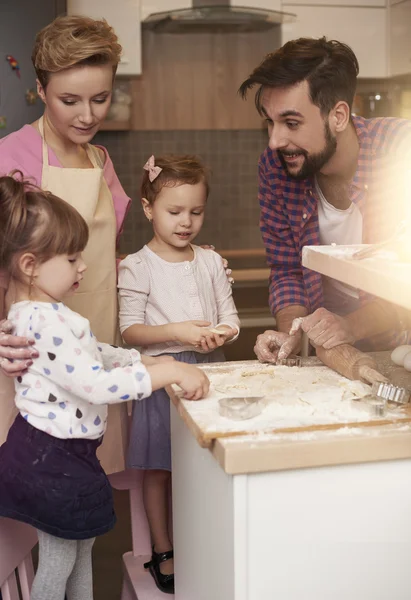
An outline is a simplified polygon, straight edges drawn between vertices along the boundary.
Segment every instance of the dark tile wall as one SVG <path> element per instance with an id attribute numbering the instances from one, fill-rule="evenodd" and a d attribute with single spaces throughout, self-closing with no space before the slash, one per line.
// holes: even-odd
<path id="1" fill-rule="evenodd" d="M 258 157 L 266 146 L 267 134 L 265 130 L 243 130 L 239 131 L 198 131 L 100 132 L 93 141 L 106 147 L 112 159 L 121 183 L 134 202 L 127 218 L 120 248 L 121 253 L 129 253 L 137 251 L 150 239 L 151 229 L 141 210 L 139 188 L 143 165 L 151 154 L 158 155 L 162 153 L 192 153 L 200 155 L 205 162 L 211 169 L 211 189 L 205 222 L 201 233 L 195 242 L 212 244 L 219 249 L 250 248 L 262 247 L 258 223 L 259 219 L 259 209 L 257 195 L 257 173 Z"/>

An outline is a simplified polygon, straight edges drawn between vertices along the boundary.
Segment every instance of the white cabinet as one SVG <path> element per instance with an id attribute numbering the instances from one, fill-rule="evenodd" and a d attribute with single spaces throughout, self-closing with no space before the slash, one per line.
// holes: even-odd
<path id="1" fill-rule="evenodd" d="M 283 10 L 297 15 L 297 21 L 282 25 L 282 43 L 301 37 L 320 37 L 325 35 L 329 39 L 336 39 L 348 44 L 354 51 L 358 59 L 360 67 L 360 78 L 383 78 L 389 75 L 387 36 L 387 16 L 385 8 L 351 7 L 335 6 L 300 5 L 294 3 L 290 4 L 282 3 Z"/>
<path id="2" fill-rule="evenodd" d="M 390 76 L 407 74 L 411 72 L 411 0 L 406 0 L 390 6 Z"/>
<path id="3" fill-rule="evenodd" d="M 121 75 L 137 75 L 141 74 L 141 29 L 140 0 L 67 0 L 67 13 L 70 15 L 85 15 L 94 18 L 105 18 L 109 24 L 113 27 L 123 48 L 123 54 L 118 69 L 117 73 Z"/>

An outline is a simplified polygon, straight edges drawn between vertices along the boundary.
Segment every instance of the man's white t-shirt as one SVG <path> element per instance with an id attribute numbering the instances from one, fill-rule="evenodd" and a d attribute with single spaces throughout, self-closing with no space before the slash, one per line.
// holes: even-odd
<path id="1" fill-rule="evenodd" d="M 315 181 L 316 190 L 319 199 L 318 206 L 319 232 L 321 244 L 328 245 L 334 244 L 341 245 L 353 245 L 362 243 L 363 224 L 363 217 L 358 207 L 353 203 L 346 209 L 342 210 L 335 207 L 327 201 L 316 179 Z M 354 299 L 358 299 L 359 295 L 357 290 L 334 279 L 326 277 L 325 294 L 331 293 L 335 290 L 337 296 L 341 296 L 341 293 Z"/>

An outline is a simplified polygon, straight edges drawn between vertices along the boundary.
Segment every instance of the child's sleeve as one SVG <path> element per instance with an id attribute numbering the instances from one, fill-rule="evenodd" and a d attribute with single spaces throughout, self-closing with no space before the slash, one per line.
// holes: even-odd
<path id="1" fill-rule="evenodd" d="M 145 324 L 145 319 L 146 307 L 150 288 L 148 271 L 141 259 L 135 255 L 130 255 L 120 263 L 118 273 L 119 307 L 120 332 L 122 333 L 131 326 L 135 324 Z"/>
<path id="2" fill-rule="evenodd" d="M 37 373 L 82 399 L 92 404 L 108 404 L 124 402 L 129 399 L 141 399 L 149 396 L 152 392 L 151 379 L 144 365 L 138 361 L 128 366 L 116 367 L 110 370 L 105 368 L 102 360 L 96 359 L 80 345 L 79 338 L 74 334 L 67 323 L 60 321 L 58 311 L 52 313 L 48 312 L 46 317 L 37 310 L 33 318 L 33 329 L 35 333 L 36 347 L 40 354 L 39 358 L 33 360 L 33 364 L 30 368 L 31 373 Z M 124 356 L 129 361 L 130 353 L 123 348 Z M 90 330 L 84 335 L 92 335 Z"/>
<path id="3" fill-rule="evenodd" d="M 237 334 L 229 342 L 235 341 L 238 337 L 240 332 L 240 321 L 238 314 L 232 295 L 232 287 L 228 280 L 222 260 L 220 255 L 215 252 L 208 251 L 213 257 L 213 282 L 215 298 L 217 303 L 218 322 L 217 325 L 226 325 L 237 330 Z"/>

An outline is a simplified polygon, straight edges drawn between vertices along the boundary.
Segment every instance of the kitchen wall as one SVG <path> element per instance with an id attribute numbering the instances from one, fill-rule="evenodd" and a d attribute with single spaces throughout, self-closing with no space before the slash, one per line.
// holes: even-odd
<path id="1" fill-rule="evenodd" d="M 65 13 L 65 0 L 43 0 L 34 2 L 33 0 L 0 0 L 0 116 L 5 120 L 0 120 L 0 138 L 35 120 L 41 115 L 43 108 L 42 102 L 38 98 L 32 106 L 27 103 L 25 96 L 27 90 L 36 88 L 35 73 L 31 60 L 31 53 L 36 33 L 55 18 L 59 14 Z M 19 71 L 13 71 L 6 59 L 6 55 L 11 55 L 18 61 Z"/>
<path id="2" fill-rule="evenodd" d="M 143 215 L 139 200 L 139 188 L 143 165 L 149 156 L 170 152 L 199 154 L 211 169 L 211 193 L 204 227 L 197 241 L 212 244 L 221 249 L 261 247 L 257 193 L 257 173 L 258 157 L 266 146 L 267 132 L 255 108 L 251 93 L 249 102 L 244 102 L 237 94 L 238 87 L 264 56 L 280 46 L 280 29 L 275 28 L 265 32 L 243 34 L 229 33 L 159 35 L 143 30 L 142 41 L 143 75 L 131 80 L 130 86 L 132 98 L 131 131 L 101 131 L 95 141 L 107 146 L 121 181 L 134 201 L 133 208 L 127 219 L 120 249 L 124 254 L 135 251 L 149 239 L 151 229 Z"/>
<path id="3" fill-rule="evenodd" d="M 139 188 L 143 164 L 151 154 L 170 152 L 199 154 L 211 168 L 211 191 L 205 225 L 197 241 L 214 244 L 218 249 L 245 249 L 262 247 L 258 223 L 259 211 L 257 196 L 257 171 L 258 157 L 266 146 L 267 134 L 264 123 L 255 109 L 252 91 L 246 103 L 238 97 L 237 91 L 240 84 L 267 53 L 275 50 L 280 44 L 279 30 L 275 28 L 266 32 L 243 34 L 157 35 L 150 32 L 143 32 L 142 40 L 143 74 L 129 82 L 132 98 L 131 131 L 101 131 L 95 140 L 108 148 L 122 183 L 133 200 L 133 207 L 127 218 L 120 248 L 122 253 L 130 253 L 141 247 L 150 238 L 151 228 L 143 215 L 139 200 Z M 388 117 L 387 99 L 392 96 L 392 84 L 383 80 L 364 80 L 359 82 L 358 113 L 367 116 L 379 116 L 381 108 Z M 374 115 L 370 110 L 370 99 L 376 95 L 382 99 L 374 101 Z"/>
<path id="4" fill-rule="evenodd" d="M 254 248 L 262 246 L 258 227 L 259 211 L 257 196 L 257 171 L 258 157 L 266 146 L 267 132 L 263 128 L 256 130 L 235 130 L 219 131 L 214 130 L 101 132 L 96 136 L 95 141 L 107 147 L 119 177 L 126 191 L 133 200 L 132 208 L 127 218 L 120 248 L 121 253 L 134 252 L 150 239 L 151 228 L 144 216 L 140 204 L 139 187 L 144 163 L 151 154 L 157 155 L 168 152 L 199 154 L 211 169 L 211 190 L 204 227 L 197 242 L 213 244 L 218 248 Z"/>

